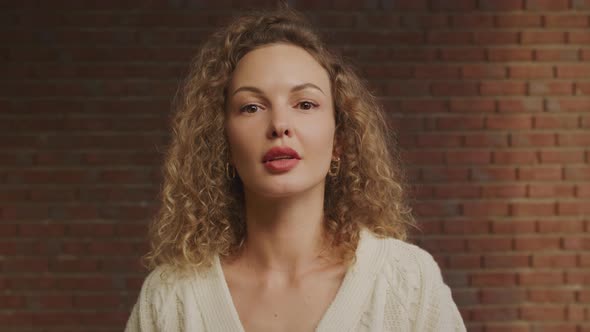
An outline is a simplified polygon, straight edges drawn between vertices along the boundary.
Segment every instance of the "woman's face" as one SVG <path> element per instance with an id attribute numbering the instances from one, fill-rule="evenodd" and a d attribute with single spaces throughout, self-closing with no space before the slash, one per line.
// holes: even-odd
<path id="1" fill-rule="evenodd" d="M 304 192 L 324 185 L 333 154 L 335 127 L 334 110 L 329 77 L 325 69 L 306 51 L 299 47 L 287 44 L 270 44 L 249 52 L 238 62 L 227 90 L 226 111 L 226 131 L 230 145 L 231 163 L 237 170 L 246 191 L 267 197 L 281 197 Z M 276 149 L 278 148 L 291 148 L 292 151 Z M 273 149 L 275 153 L 267 153 Z"/>

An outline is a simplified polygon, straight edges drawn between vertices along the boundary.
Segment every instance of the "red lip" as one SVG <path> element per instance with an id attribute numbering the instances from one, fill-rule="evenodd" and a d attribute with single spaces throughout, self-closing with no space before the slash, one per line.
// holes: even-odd
<path id="1" fill-rule="evenodd" d="M 265 154 L 262 160 L 263 163 L 276 158 L 281 157 L 286 157 L 284 156 L 290 157 L 294 159 L 301 159 L 297 152 L 294 150 L 288 147 L 273 147 Z"/>

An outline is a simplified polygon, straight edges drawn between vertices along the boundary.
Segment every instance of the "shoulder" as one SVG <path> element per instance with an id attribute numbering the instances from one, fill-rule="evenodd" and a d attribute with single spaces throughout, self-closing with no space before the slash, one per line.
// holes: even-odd
<path id="1" fill-rule="evenodd" d="M 167 331 L 182 330 L 185 325 L 184 309 L 187 304 L 192 309 L 196 309 L 193 304 L 194 303 L 193 294 L 190 290 L 190 282 L 199 277 L 194 274 L 190 276 L 186 272 L 180 271 L 164 265 L 156 268 L 149 273 L 144 280 L 138 299 L 136 303 L 131 317 L 128 323 L 126 331 L 145 331 L 162 330 Z M 193 317 L 194 321 L 198 317 Z"/>
<path id="2" fill-rule="evenodd" d="M 386 258 L 389 264 L 394 263 L 399 266 L 403 266 L 417 269 L 421 273 L 440 273 L 440 269 L 437 263 L 429 252 L 416 245 L 398 239 L 390 238 L 382 239 L 384 248 L 387 255 Z"/>
<path id="3" fill-rule="evenodd" d="M 416 245 L 398 239 L 390 238 L 381 238 L 371 235 L 373 241 L 377 243 L 376 247 L 380 248 L 377 255 L 380 256 L 381 263 L 377 275 L 384 279 L 389 288 L 393 290 L 396 295 L 409 300 L 410 298 L 421 301 L 444 283 L 439 266 L 430 253 Z"/>
<path id="4" fill-rule="evenodd" d="M 379 237 L 369 232 L 366 236 L 368 241 L 374 242 L 379 249 L 377 254 L 381 256 L 383 262 L 382 267 L 386 269 L 391 268 L 398 270 L 398 272 L 407 274 L 430 275 L 440 275 L 440 269 L 438 264 L 430 253 L 416 245 L 398 239 L 386 237 Z"/>
<path id="5" fill-rule="evenodd" d="M 179 297 L 185 294 L 184 290 L 190 283 L 202 278 L 201 274 L 194 271 L 176 269 L 166 265 L 161 265 L 152 270 L 146 277 L 143 283 L 141 293 L 148 298 L 152 300 L 153 304 L 162 304 L 158 302 L 164 302 L 171 297 Z"/>

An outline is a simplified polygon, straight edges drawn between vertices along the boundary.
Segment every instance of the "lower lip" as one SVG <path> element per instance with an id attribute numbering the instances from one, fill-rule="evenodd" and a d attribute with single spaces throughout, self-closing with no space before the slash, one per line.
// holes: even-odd
<path id="1" fill-rule="evenodd" d="M 299 160 L 297 159 L 278 159 L 280 160 L 268 161 L 264 163 L 264 164 L 267 169 L 271 171 L 278 172 L 283 172 L 288 171 L 295 167 L 298 164 Z"/>

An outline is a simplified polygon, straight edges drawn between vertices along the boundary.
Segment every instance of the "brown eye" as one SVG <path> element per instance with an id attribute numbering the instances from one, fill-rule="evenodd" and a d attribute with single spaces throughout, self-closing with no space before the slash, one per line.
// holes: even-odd
<path id="1" fill-rule="evenodd" d="M 304 110 L 309 110 L 318 106 L 314 104 L 314 103 L 306 101 L 299 103 L 300 108 Z"/>
<path id="2" fill-rule="evenodd" d="M 259 110 L 259 106 L 254 104 L 249 104 L 240 108 L 240 111 L 243 112 L 250 113 L 254 113 Z"/>

